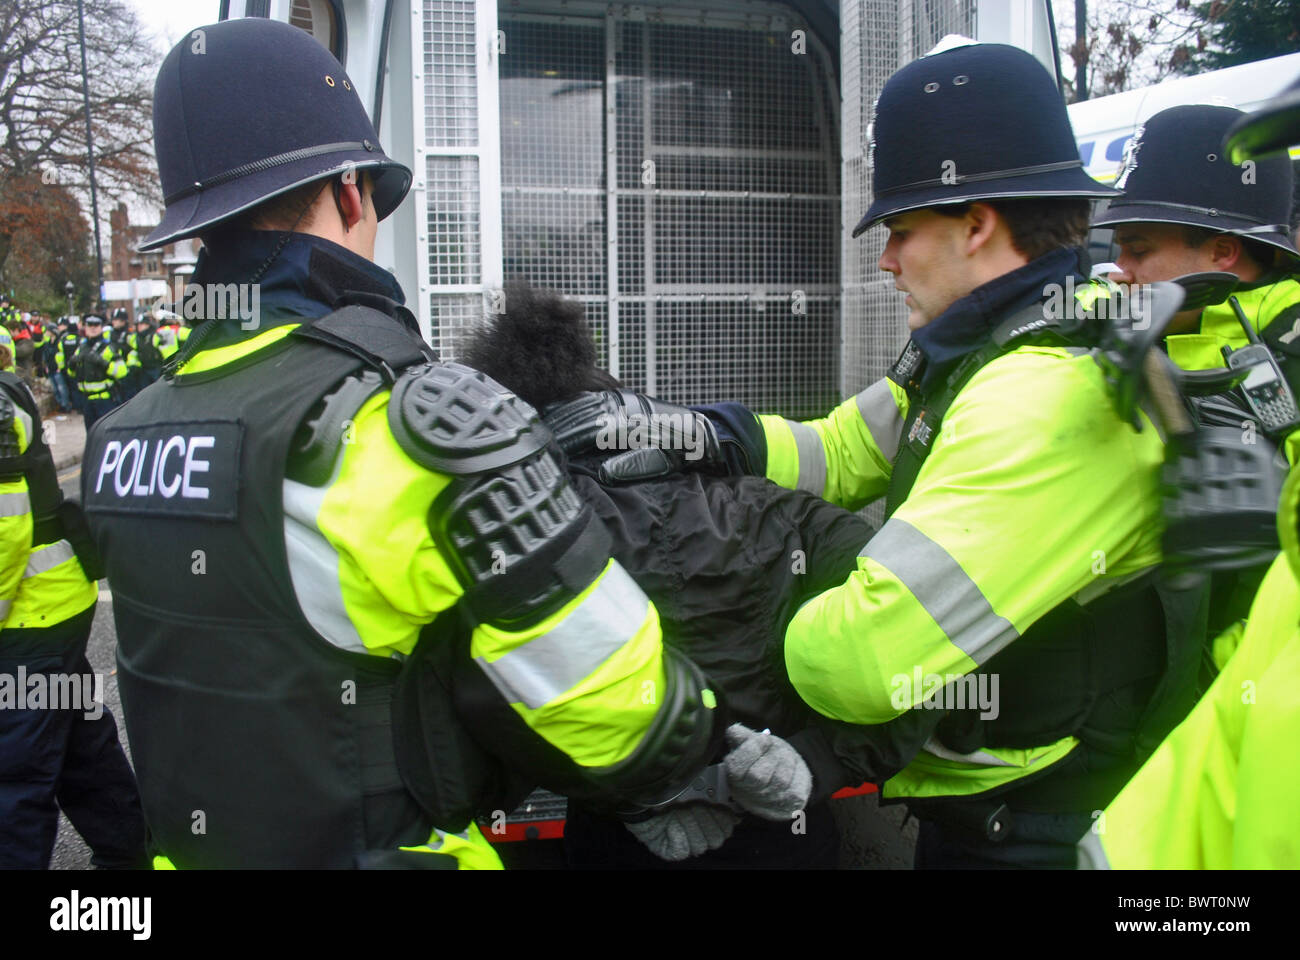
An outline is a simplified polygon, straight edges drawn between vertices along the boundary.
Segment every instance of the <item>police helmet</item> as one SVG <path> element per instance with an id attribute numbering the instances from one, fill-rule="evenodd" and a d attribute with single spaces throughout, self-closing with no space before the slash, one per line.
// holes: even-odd
<path id="1" fill-rule="evenodd" d="M 876 103 L 869 139 L 873 202 L 852 233 L 855 238 L 879 221 L 904 212 L 939 205 L 986 200 L 1035 197 L 1114 197 L 1116 193 L 1085 175 L 1063 98 L 1053 78 L 1032 55 L 1015 47 L 951 38 L 935 50 L 896 71 L 886 83 Z"/>
<path id="2" fill-rule="evenodd" d="M 1300 254 L 1288 235 L 1294 175 L 1287 156 L 1260 159 L 1247 168 L 1230 163 L 1222 144 L 1229 129 L 1245 115 L 1240 110 L 1224 106 L 1203 104 L 1176 106 L 1160 111 L 1139 126 L 1126 149 L 1125 160 L 1116 184 L 1124 195 L 1113 201 L 1103 215 L 1094 221 L 1094 227 L 1111 227 L 1126 223 L 1149 222 L 1188 225 L 1236 235 L 1279 249 L 1295 260 Z"/>
<path id="3" fill-rule="evenodd" d="M 1231 162 L 1240 163 L 1245 160 L 1270 154 L 1300 142 L 1300 78 L 1260 109 L 1242 117 L 1229 129 L 1224 146 Z"/>
<path id="4" fill-rule="evenodd" d="M 145 253 L 179 239 L 196 236 L 266 200 L 313 181 L 365 169 L 374 183 L 373 201 L 378 219 L 386 218 L 407 194 L 412 176 L 410 169 L 384 154 L 374 128 L 347 74 L 331 53 L 302 29 L 277 21 L 252 16 L 197 28 L 171 50 L 160 68 L 154 91 L 154 136 L 165 207 L 163 220 L 137 249 Z"/>

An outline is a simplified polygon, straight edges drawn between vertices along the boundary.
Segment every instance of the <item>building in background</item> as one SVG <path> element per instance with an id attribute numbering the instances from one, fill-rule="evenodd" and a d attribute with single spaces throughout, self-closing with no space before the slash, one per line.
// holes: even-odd
<path id="1" fill-rule="evenodd" d="M 190 239 L 178 241 L 158 251 L 142 254 L 135 249 L 151 231 L 155 225 L 131 225 L 126 205 L 120 202 L 110 214 L 111 252 L 102 297 L 110 310 L 125 306 L 133 318 L 162 298 L 170 298 L 178 283 L 183 285 L 193 271 L 197 260 L 198 242 Z"/>

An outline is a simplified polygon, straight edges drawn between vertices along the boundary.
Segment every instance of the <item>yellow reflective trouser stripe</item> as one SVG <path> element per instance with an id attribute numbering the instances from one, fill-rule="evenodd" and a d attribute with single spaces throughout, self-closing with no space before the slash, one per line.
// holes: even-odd
<path id="1" fill-rule="evenodd" d="M 473 658 L 509 703 L 521 703 L 531 709 L 542 708 L 596 671 L 602 663 L 627 643 L 642 628 L 650 601 L 621 566 L 613 563 L 591 593 L 562 621 L 549 631 L 493 660 L 481 655 Z"/>
<path id="2" fill-rule="evenodd" d="M 765 436 L 767 456 L 766 465 L 766 477 L 780 486 L 790 489 L 796 489 L 799 477 L 799 454 L 791 427 L 791 422 L 781 417 L 772 415 L 760 415 L 758 419 Z"/>
<path id="3" fill-rule="evenodd" d="M 880 379 L 855 397 L 858 408 L 874 442 L 885 459 L 892 462 L 897 455 L 903 426 L 902 414 L 886 379 Z"/>
<path id="4" fill-rule="evenodd" d="M 895 516 L 867 544 L 859 555 L 870 558 L 891 572 L 912 594 L 943 631 L 951 643 L 960 649 L 977 664 L 985 663 L 1019 636 L 1012 624 L 994 611 L 980 588 L 945 549 L 911 524 Z"/>
<path id="5" fill-rule="evenodd" d="M 8 517 L 21 516 L 30 512 L 30 498 L 26 491 L 12 493 L 0 494 L 0 517 Z"/>
<path id="6" fill-rule="evenodd" d="M 175 866 L 166 856 L 158 855 L 153 858 L 152 864 L 153 870 L 176 870 Z"/>

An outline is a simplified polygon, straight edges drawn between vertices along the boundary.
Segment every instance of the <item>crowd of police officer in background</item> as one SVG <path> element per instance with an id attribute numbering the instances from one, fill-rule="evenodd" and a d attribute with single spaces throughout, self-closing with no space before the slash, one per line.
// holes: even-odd
<path id="1" fill-rule="evenodd" d="M 103 306 L 83 316 L 64 314 L 51 322 L 38 310 L 24 312 L 6 295 L 0 295 L 0 345 L 10 352 L 4 368 L 13 370 L 34 391 L 38 378 L 48 379 L 55 413 L 82 413 L 88 428 L 100 417 L 126 402 L 161 376 L 164 365 L 186 340 L 190 330 L 177 315 L 163 308 L 139 313 L 133 326 L 125 307 L 107 311 Z"/>

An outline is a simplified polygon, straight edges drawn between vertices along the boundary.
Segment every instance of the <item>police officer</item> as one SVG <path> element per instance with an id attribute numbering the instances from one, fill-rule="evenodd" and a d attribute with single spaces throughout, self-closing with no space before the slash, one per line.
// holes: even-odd
<path id="1" fill-rule="evenodd" d="M 138 364 L 137 371 L 142 387 L 155 382 L 161 375 L 164 358 L 155 340 L 157 332 L 148 313 L 143 313 L 137 318 L 136 329 L 130 335 L 129 341 L 132 353 Z"/>
<path id="2" fill-rule="evenodd" d="M 85 401 L 82 392 L 77 386 L 70 366 L 82 339 L 80 328 L 82 319 L 74 315 L 62 318 L 57 336 L 54 343 L 54 359 L 55 371 L 66 395 L 63 405 L 65 411 L 69 406 L 80 413 L 83 409 Z"/>
<path id="3" fill-rule="evenodd" d="M 912 338 L 888 375 L 816 422 L 797 423 L 727 404 L 707 410 L 721 425 L 719 451 L 735 443 L 744 453 L 726 460 L 854 509 L 884 495 L 887 523 L 862 549 L 857 573 L 801 608 L 786 633 L 785 660 L 790 679 L 804 701 L 828 718 L 868 725 L 911 724 L 911 748 L 900 768 L 876 770 L 885 800 L 904 800 L 920 821 L 917 866 L 1070 866 L 1080 830 L 1190 706 L 1200 631 L 1179 627 L 1203 597 L 1174 590 L 1156 577 L 1162 524 L 1157 482 L 1164 448 L 1149 422 L 1140 433 L 1118 416 L 1104 373 L 1091 354 L 1100 334 L 1090 323 L 1063 325 L 1062 293 L 1077 287 L 1095 298 L 1078 251 L 1087 231 L 1090 199 L 1115 195 L 1084 175 L 1062 100 L 1051 77 L 1031 55 L 1009 46 L 967 43 L 937 50 L 897 71 L 881 91 L 873 124 L 873 202 L 853 234 L 884 222 L 890 234 L 878 263 L 906 296 Z"/>
<path id="4" fill-rule="evenodd" d="M 1206 104 L 1171 107 L 1156 114 L 1139 127 L 1129 145 L 1116 186 L 1124 191 L 1094 222 L 1095 227 L 1113 227 L 1121 272 L 1112 278 L 1125 283 L 1148 283 L 1199 272 L 1220 271 L 1237 275 L 1241 280 L 1235 296 L 1252 327 L 1263 335 L 1278 356 L 1295 367 L 1294 385 L 1300 387 L 1300 344 L 1294 343 L 1300 326 L 1300 255 L 1291 238 L 1290 221 L 1294 173 L 1286 155 L 1257 158 L 1240 165 L 1231 163 L 1221 148 L 1225 132 L 1245 114 L 1233 108 Z M 1230 303 L 1224 303 L 1178 314 L 1165 341 L 1172 360 L 1187 370 L 1223 367 L 1222 347 L 1242 348 L 1249 342 Z"/>
<path id="5" fill-rule="evenodd" d="M 82 490 L 114 591 L 122 701 L 147 819 L 162 853 L 177 866 L 493 866 L 499 862 L 471 818 L 538 782 L 640 811 L 639 835 L 654 849 L 721 844 L 726 826 L 705 837 L 687 807 L 659 808 L 716 755 L 721 711 L 697 667 L 662 644 L 656 610 L 610 555 L 604 527 L 573 495 L 533 411 L 476 370 L 439 362 L 421 339 L 393 276 L 371 262 L 377 223 L 398 205 L 411 183 L 410 170 L 386 156 L 343 67 L 309 35 L 286 24 L 253 17 L 207 26 L 201 55 L 187 38 L 166 57 L 156 82 L 154 123 L 166 213 L 141 250 L 199 235 L 205 241 L 193 283 L 260 283 L 261 314 L 245 324 L 209 319 L 191 337 L 168 375 L 96 425 L 88 437 Z M 204 811 L 204 833 L 194 831 L 195 810 Z"/>
<path id="6" fill-rule="evenodd" d="M 128 372 L 118 383 L 118 402 L 125 402 L 133 397 L 142 386 L 140 373 L 141 365 L 135 346 L 134 336 L 129 326 L 129 314 L 125 308 L 117 308 L 112 312 L 109 339 L 118 355 L 124 359 Z"/>
<path id="7" fill-rule="evenodd" d="M 92 849 L 92 863 L 102 868 L 146 866 L 145 829 L 134 777 L 121 748 L 113 716 L 94 696 L 103 694 L 85 654 L 98 597 L 98 561 L 79 509 L 62 497 L 33 396 L 13 372 L 0 372 L 0 676 L 8 686 L 0 714 L 0 868 L 44 869 L 50 862 L 61 808 Z"/>
<path id="8" fill-rule="evenodd" d="M 1079 843 L 1079 866 L 1148 869 L 1294 869 L 1300 862 L 1300 836 L 1297 832 L 1294 799 L 1300 787 L 1300 765 L 1294 745 L 1300 726 L 1300 502 L 1300 469 L 1293 467 L 1280 499 L 1277 524 L 1283 550 L 1273 563 L 1255 601 L 1240 646 L 1202 700 L 1112 802 Z M 1237 118 L 1215 150 L 1237 163 L 1253 159 L 1262 164 L 1276 152 L 1300 140 L 1300 86 L 1298 82 L 1258 112 Z"/>
<path id="9" fill-rule="evenodd" d="M 0 330 L 7 334 L 10 328 L 17 325 L 21 319 L 21 313 L 17 308 L 11 304 L 10 298 L 6 295 L 0 295 Z M 3 345 L 10 346 L 7 342 Z"/>
<path id="10" fill-rule="evenodd" d="M 117 383 L 126 376 L 128 370 L 125 358 L 113 345 L 104 330 L 103 316 L 91 314 L 84 318 L 85 335 L 71 359 L 69 367 L 83 400 L 83 415 L 88 430 L 98 419 L 120 404 Z"/>
<path id="11" fill-rule="evenodd" d="M 1221 147 L 1226 131 L 1245 114 L 1231 107 L 1204 104 L 1173 107 L 1156 113 L 1136 130 L 1116 185 L 1124 191 L 1093 224 L 1113 228 L 1120 272 L 1111 278 L 1121 282 L 1143 284 L 1201 272 L 1227 272 L 1241 278 L 1233 297 L 1251 327 L 1263 336 L 1295 390 L 1300 389 L 1300 344 L 1294 343 L 1300 323 L 1300 285 L 1293 273 L 1300 269 L 1300 255 L 1289 235 L 1294 172 L 1287 156 L 1258 157 L 1240 165 L 1231 163 Z M 1205 370 L 1225 367 L 1224 348 L 1241 349 L 1250 342 L 1230 301 L 1181 312 L 1172 323 L 1164 342 L 1170 358 L 1185 370 Z M 1269 561 L 1243 569 L 1215 572 L 1210 618 L 1213 662 L 1221 668 L 1239 639 L 1242 623 L 1266 570 Z M 1195 407 L 1201 420 L 1238 426 L 1257 417 L 1240 399 L 1222 394 Z M 1251 443 L 1273 443 L 1262 435 Z M 1278 474 L 1286 471 L 1279 456 Z"/>
<path id="12" fill-rule="evenodd" d="M 170 360 L 189 338 L 192 329 L 183 323 L 179 317 L 172 311 L 160 308 L 155 311 L 158 326 L 152 338 L 153 345 L 164 361 Z"/>

